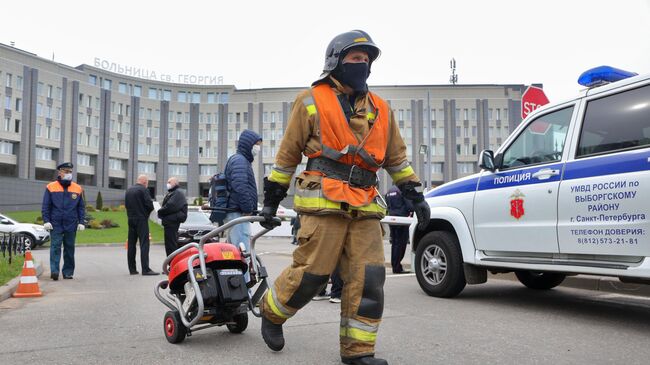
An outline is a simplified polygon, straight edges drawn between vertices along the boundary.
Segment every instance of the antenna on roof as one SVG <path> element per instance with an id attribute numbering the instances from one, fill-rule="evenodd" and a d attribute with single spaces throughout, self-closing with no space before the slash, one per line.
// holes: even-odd
<path id="1" fill-rule="evenodd" d="M 458 81 L 458 76 L 456 73 L 456 63 L 455 58 L 452 58 L 450 61 L 450 66 L 452 73 L 450 76 L 449 81 L 451 84 L 455 85 Z"/>

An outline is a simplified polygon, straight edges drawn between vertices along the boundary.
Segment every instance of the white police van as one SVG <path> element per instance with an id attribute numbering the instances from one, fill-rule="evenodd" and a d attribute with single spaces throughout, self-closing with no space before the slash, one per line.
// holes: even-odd
<path id="1" fill-rule="evenodd" d="M 574 100 L 543 106 L 525 119 L 496 152 L 482 150 L 479 160 L 481 172 L 443 185 L 425 194 L 431 209 L 431 222 L 426 231 L 412 231 L 414 257 L 413 264 L 420 287 L 430 296 L 453 297 L 460 293 L 467 284 L 486 283 L 488 271 L 495 273 L 513 272 L 525 286 L 537 289 L 549 289 L 560 284 L 568 274 L 588 274 L 619 277 L 621 281 L 650 283 L 650 75 L 643 76 L 604 66 L 583 73 L 578 81 L 587 88 Z"/>

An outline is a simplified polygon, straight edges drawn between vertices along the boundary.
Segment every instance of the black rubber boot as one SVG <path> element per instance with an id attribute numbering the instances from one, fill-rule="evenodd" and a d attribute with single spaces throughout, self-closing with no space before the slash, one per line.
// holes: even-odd
<path id="1" fill-rule="evenodd" d="M 371 355 L 371 356 L 358 357 L 354 358 L 348 358 L 342 357 L 342 361 L 344 364 L 359 365 L 388 365 L 388 362 L 386 360 L 377 358 Z"/>
<path id="2" fill-rule="evenodd" d="M 285 343 L 283 335 L 283 330 L 281 324 L 275 324 L 263 316 L 262 317 L 261 333 L 264 340 L 268 347 L 274 351 L 279 351 L 283 349 Z"/>

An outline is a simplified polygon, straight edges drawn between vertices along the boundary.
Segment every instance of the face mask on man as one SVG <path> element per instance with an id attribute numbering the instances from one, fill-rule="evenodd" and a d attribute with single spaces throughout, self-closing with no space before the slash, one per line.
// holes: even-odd
<path id="1" fill-rule="evenodd" d="M 334 77 L 343 84 L 348 86 L 356 92 L 363 92 L 367 91 L 367 86 L 366 82 L 369 75 L 369 67 L 368 63 L 363 62 L 359 63 L 342 63 L 333 73 Z"/>
<path id="2" fill-rule="evenodd" d="M 67 173 L 63 175 L 62 180 L 69 181 L 71 181 L 73 176 L 72 173 Z"/>
<path id="3" fill-rule="evenodd" d="M 167 190 L 173 189 L 172 188 L 173 186 L 171 184 L 167 183 L 166 186 Z"/>
<path id="4" fill-rule="evenodd" d="M 256 144 L 252 146 L 252 151 L 251 151 L 253 156 L 257 156 L 259 153 L 261 149 L 261 146 Z"/>

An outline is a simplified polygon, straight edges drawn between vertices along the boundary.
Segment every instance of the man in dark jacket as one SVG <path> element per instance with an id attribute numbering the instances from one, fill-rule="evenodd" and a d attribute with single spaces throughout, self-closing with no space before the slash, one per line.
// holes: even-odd
<path id="1" fill-rule="evenodd" d="M 158 211 L 158 217 L 161 219 L 164 230 L 165 248 L 167 256 L 174 252 L 178 247 L 178 231 L 180 224 L 184 222 L 187 218 L 187 203 L 185 195 L 179 187 L 177 178 L 170 177 L 167 184 L 168 192 L 164 198 L 161 208 Z"/>
<path id="2" fill-rule="evenodd" d="M 136 251 L 136 243 L 139 238 L 142 275 L 159 275 L 149 268 L 149 234 L 148 219 L 150 214 L 154 209 L 151 197 L 147 188 L 149 178 L 145 175 L 140 175 L 137 179 L 137 183 L 128 189 L 125 195 L 125 204 L 128 220 L 128 242 L 127 261 L 130 274 L 134 275 L 138 274 L 135 261 Z"/>
<path id="3" fill-rule="evenodd" d="M 232 210 L 226 216 L 224 222 L 228 222 L 239 217 L 252 215 L 257 209 L 258 199 L 256 181 L 252 167 L 252 163 L 255 155 L 259 154 L 261 148 L 262 138 L 256 133 L 250 130 L 244 130 L 239 137 L 237 152 L 229 158 L 225 168 L 226 179 L 228 184 L 229 198 L 227 207 Z M 241 241 L 246 247 L 247 251 L 250 251 L 250 224 L 246 223 L 237 225 L 231 228 L 229 234 L 229 241 L 233 244 L 238 245 Z M 248 272 L 246 272 L 246 280 L 249 281 Z"/>
<path id="4" fill-rule="evenodd" d="M 402 225 L 390 225 L 391 258 L 392 272 L 395 274 L 408 273 L 409 271 L 404 270 L 401 264 L 401 262 L 404 257 L 409 240 L 409 230 L 408 226 Z M 392 216 L 410 216 L 413 211 L 413 207 L 410 201 L 403 198 L 400 189 L 395 186 L 392 186 L 386 196 L 386 202 L 388 206 L 388 213 Z"/>
<path id="5" fill-rule="evenodd" d="M 82 187 L 72 181 L 73 163 L 66 162 L 57 166 L 58 174 L 57 180 L 48 184 L 45 191 L 42 204 L 42 216 L 44 223 L 43 227 L 51 233 L 50 256 L 50 267 L 52 280 L 58 280 L 61 254 L 61 246 L 63 245 L 64 264 L 62 269 L 63 279 L 72 279 L 75 267 L 74 254 L 75 247 L 76 231 L 85 229 L 84 223 L 85 217 L 85 208 Z"/>

